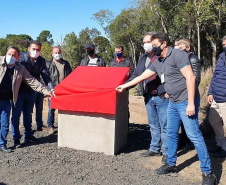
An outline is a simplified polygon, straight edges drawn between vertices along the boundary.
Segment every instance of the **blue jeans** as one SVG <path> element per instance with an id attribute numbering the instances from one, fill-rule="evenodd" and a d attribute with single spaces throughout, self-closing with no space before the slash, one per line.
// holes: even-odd
<path id="1" fill-rule="evenodd" d="M 39 128 L 43 126 L 42 114 L 43 110 L 43 103 L 44 95 L 40 93 L 36 92 L 36 98 L 35 102 L 36 112 L 36 120 L 37 128 Z"/>
<path id="2" fill-rule="evenodd" d="M 7 142 L 7 140 L 6 140 L 9 130 L 9 120 L 11 107 L 10 100 L 0 100 L 0 147 L 6 146 Z"/>
<path id="3" fill-rule="evenodd" d="M 167 153 L 168 148 L 167 135 L 167 112 L 169 99 L 163 99 L 158 96 L 154 96 L 146 95 L 145 98 L 145 103 L 147 112 L 151 135 L 151 142 L 149 150 L 155 152 L 159 152 L 161 148 L 163 154 L 166 155 Z M 161 147 L 160 145 L 161 142 Z"/>
<path id="4" fill-rule="evenodd" d="M 18 97 L 15 107 L 12 101 L 12 112 L 11 125 L 12 135 L 14 140 L 16 139 L 20 139 L 21 137 L 19 129 L 19 121 L 21 113 L 22 111 L 23 113 L 23 123 L 25 130 L 25 137 L 29 137 L 33 136 L 32 129 L 32 117 L 33 109 L 35 101 L 36 96 L 35 92 L 30 92 L 32 93 L 18 93 Z"/>
<path id="5" fill-rule="evenodd" d="M 54 125 L 55 113 L 55 109 L 52 109 L 51 106 L 51 100 L 52 99 L 48 98 L 48 104 L 49 108 L 48 115 L 48 120 L 47 121 L 48 127 L 53 127 Z"/>
<path id="6" fill-rule="evenodd" d="M 168 147 L 169 145 L 168 151 L 168 155 L 167 162 L 170 166 L 174 166 L 176 164 L 177 156 L 178 137 L 178 133 L 181 122 L 182 121 L 184 125 L 185 130 L 188 137 L 194 145 L 197 151 L 198 156 L 201 163 L 200 167 L 202 172 L 208 174 L 212 171 L 210 158 L 208 153 L 207 150 L 206 145 L 201 132 L 199 129 L 198 114 L 198 103 L 195 104 L 196 108 L 196 113 L 195 115 L 190 117 L 186 115 L 186 108 L 188 104 L 188 100 L 180 103 L 174 103 L 170 101 L 169 103 L 168 110 Z"/>

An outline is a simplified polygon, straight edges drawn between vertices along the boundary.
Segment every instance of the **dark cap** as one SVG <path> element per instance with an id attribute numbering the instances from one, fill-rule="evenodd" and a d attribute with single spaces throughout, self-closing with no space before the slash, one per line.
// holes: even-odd
<path id="1" fill-rule="evenodd" d="M 85 47 L 86 49 L 89 48 L 94 49 L 95 48 L 94 44 L 90 43 L 87 43 Z"/>

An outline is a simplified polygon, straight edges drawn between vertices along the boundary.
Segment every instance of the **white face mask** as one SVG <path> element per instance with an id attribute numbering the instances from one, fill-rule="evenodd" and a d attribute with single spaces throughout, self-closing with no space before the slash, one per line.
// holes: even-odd
<path id="1" fill-rule="evenodd" d="M 177 46 L 173 47 L 176 49 L 179 49 L 179 47 Z"/>
<path id="2" fill-rule="evenodd" d="M 60 60 L 61 58 L 61 54 L 57 53 L 55 55 L 54 53 L 54 57 L 56 60 Z"/>
<path id="3" fill-rule="evenodd" d="M 35 50 L 31 50 L 33 51 L 30 51 L 30 54 L 31 58 L 38 58 L 40 54 L 41 53 Z"/>
<path id="4" fill-rule="evenodd" d="M 146 53 L 147 52 L 151 52 L 153 48 L 151 43 L 145 43 L 143 46 L 143 47 Z"/>
<path id="5" fill-rule="evenodd" d="M 6 55 L 6 61 L 7 65 L 11 65 L 15 64 L 16 60 L 16 58 L 11 56 L 12 55 Z"/>

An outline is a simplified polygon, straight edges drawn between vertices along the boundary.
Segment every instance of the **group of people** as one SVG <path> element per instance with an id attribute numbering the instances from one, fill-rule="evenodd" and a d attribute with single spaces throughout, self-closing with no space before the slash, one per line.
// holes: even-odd
<path id="1" fill-rule="evenodd" d="M 199 128 L 198 115 L 200 100 L 200 96 L 198 87 L 201 80 L 200 61 L 193 51 L 191 42 L 187 39 L 181 39 L 177 41 L 177 46 L 171 48 L 169 36 L 164 33 L 147 32 L 143 38 L 143 46 L 145 53 L 141 55 L 135 69 L 132 61 L 128 58 L 124 56 L 124 50 L 123 46 L 119 45 L 115 47 L 115 58 L 109 63 L 109 67 L 130 67 L 130 77 L 125 84 L 121 85 L 116 88 L 117 92 L 122 92 L 128 88 L 132 88 L 139 83 L 141 93 L 144 97 L 145 104 L 147 112 L 151 136 L 151 141 L 149 150 L 140 155 L 145 157 L 152 156 L 163 156 L 162 159 L 163 166 L 156 170 L 159 175 L 168 173 L 177 172 L 176 162 L 177 158 L 178 140 L 178 132 L 181 125 L 184 135 L 188 137 L 187 141 L 194 146 L 197 151 L 199 159 L 201 163 L 201 169 L 203 176 L 203 184 L 216 184 L 216 177 L 212 172 L 211 163 L 207 148 L 201 132 Z M 10 153 L 11 149 L 7 148 L 7 142 L 6 138 L 9 131 L 10 113 L 12 109 L 11 126 L 12 133 L 15 148 L 21 147 L 20 138 L 19 121 L 21 113 L 23 113 L 24 137 L 24 142 L 38 142 L 38 139 L 33 136 L 32 127 L 32 115 L 34 104 L 36 108 L 36 117 L 37 131 L 42 131 L 47 130 L 49 134 L 54 134 L 54 121 L 55 109 L 51 109 L 51 97 L 55 96 L 54 89 L 58 84 L 72 72 L 69 62 L 63 59 L 60 47 L 52 47 L 52 58 L 49 62 L 40 56 L 41 48 L 41 44 L 33 40 L 29 46 L 27 52 L 21 53 L 17 47 L 9 46 L 5 56 L 0 58 L 0 151 Z M 226 141 L 224 135 L 224 126 L 226 126 L 226 85 L 225 81 L 226 77 L 226 36 L 222 39 L 223 51 L 218 61 L 211 82 L 208 94 L 208 101 L 211 105 L 209 116 L 209 120 L 215 132 L 217 145 L 209 152 L 213 152 L 215 157 L 226 157 Z M 86 66 L 106 67 L 106 63 L 103 58 L 96 54 L 94 44 L 88 43 L 85 47 L 88 56 L 83 59 L 79 65 Z M 44 127 L 42 118 L 43 102 L 44 96 L 48 96 L 48 103 L 49 107 L 47 123 L 48 127 Z"/>
<path id="2" fill-rule="evenodd" d="M 24 141 L 30 143 L 34 143 L 39 142 L 37 138 L 33 136 L 32 123 L 32 116 L 34 104 L 36 108 L 36 117 L 37 131 L 42 131 L 47 130 L 49 134 L 54 134 L 54 114 L 55 110 L 51 109 L 51 97 L 55 96 L 54 91 L 54 87 L 60 83 L 66 76 L 70 74 L 72 70 L 69 62 L 62 59 L 61 50 L 59 47 L 52 47 L 52 59 L 46 62 L 44 58 L 40 56 L 41 48 L 41 44 L 36 41 L 33 41 L 29 43 L 28 51 L 20 54 L 20 52 L 18 48 L 14 46 L 9 46 L 5 56 L 0 58 L 0 131 L 0 151 L 8 153 L 12 152 L 12 149 L 7 148 L 7 141 L 6 139 L 9 131 L 10 113 L 12 109 L 11 124 L 11 131 L 14 142 L 14 148 L 18 148 L 22 146 L 20 141 L 21 137 L 19 126 L 21 113 L 23 113 Z M 44 96 L 50 97 L 48 100 L 49 102 L 48 121 L 47 119 L 48 128 L 43 125 L 42 115 L 43 107 L 43 102 Z"/>
<path id="3" fill-rule="evenodd" d="M 200 96 L 198 87 L 201 80 L 200 65 L 200 61 L 197 56 L 193 53 L 190 40 L 186 39 L 181 39 L 177 41 L 178 45 L 174 48 L 170 46 L 170 40 L 168 34 L 148 32 L 144 36 L 143 41 L 143 45 L 145 52 L 140 58 L 136 68 L 128 81 L 124 84 L 117 87 L 116 90 L 120 93 L 129 88 L 133 87 L 139 83 L 141 91 L 144 97 L 150 127 L 151 137 L 151 142 L 149 150 L 141 155 L 145 157 L 150 156 L 158 156 L 163 155 L 162 160 L 163 165 L 155 172 L 160 175 L 170 173 L 176 173 L 178 169 L 176 167 L 178 144 L 178 135 L 181 124 L 183 125 L 185 133 L 195 148 L 199 157 L 203 180 L 203 185 L 209 185 L 216 184 L 216 176 L 212 173 L 211 160 L 210 162 L 209 152 L 213 153 L 213 157 L 226 157 L 226 150 L 225 146 L 226 142 L 224 135 L 224 127 L 226 127 L 226 80 L 226 36 L 222 38 L 223 52 L 218 60 L 211 82 L 208 94 L 208 101 L 211 105 L 209 115 L 209 121 L 215 133 L 216 145 L 213 149 L 208 151 L 206 145 L 199 127 L 198 116 L 200 101 Z"/>

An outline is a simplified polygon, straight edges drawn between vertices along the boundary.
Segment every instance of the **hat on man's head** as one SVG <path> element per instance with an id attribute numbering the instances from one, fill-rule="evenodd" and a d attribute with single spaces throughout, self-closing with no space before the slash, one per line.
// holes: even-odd
<path id="1" fill-rule="evenodd" d="M 86 49 L 89 48 L 94 49 L 95 48 L 94 44 L 90 43 L 87 43 L 85 47 Z"/>

